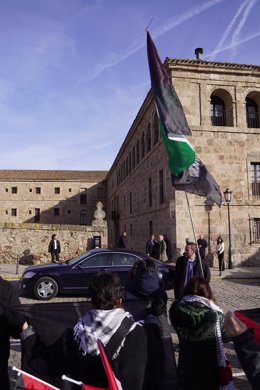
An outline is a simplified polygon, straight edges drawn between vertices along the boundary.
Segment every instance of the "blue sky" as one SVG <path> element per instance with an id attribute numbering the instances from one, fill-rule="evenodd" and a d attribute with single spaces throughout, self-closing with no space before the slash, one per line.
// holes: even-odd
<path id="1" fill-rule="evenodd" d="M 150 81 L 147 61 L 145 28 L 153 17 L 149 30 L 163 61 L 165 57 L 178 58 L 194 58 L 194 48 L 202 46 L 204 50 L 203 59 L 260 65 L 260 0 L 67 0 L 0 0 L 0 46 L 1 50 L 0 73 L 0 132 L 1 136 L 0 169 L 46 169 L 105 170 L 110 168 L 123 141 L 150 87 Z"/>

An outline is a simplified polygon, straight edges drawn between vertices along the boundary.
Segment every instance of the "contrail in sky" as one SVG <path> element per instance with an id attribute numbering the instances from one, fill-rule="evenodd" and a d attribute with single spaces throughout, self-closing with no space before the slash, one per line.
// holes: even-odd
<path id="1" fill-rule="evenodd" d="M 255 0 L 245 0 L 239 8 L 229 24 L 225 30 L 219 42 L 213 52 L 207 54 L 205 57 L 211 60 L 214 60 L 217 54 L 225 50 L 230 49 L 234 51 L 237 46 L 241 44 L 245 40 L 239 39 L 241 31 L 247 20 L 251 10 L 257 1 Z M 233 34 L 231 39 L 231 43 L 224 46 L 224 42 L 227 40 L 229 33 L 230 35 L 231 30 L 239 17 L 244 10 L 244 12 L 240 21 L 239 21 L 238 25 Z M 245 42 L 248 41 L 250 36 L 256 37 L 258 33 L 250 35 L 246 38 Z"/>
<path id="2" fill-rule="evenodd" d="M 187 11 L 178 17 L 174 19 L 170 19 L 162 26 L 154 32 L 153 37 L 157 38 L 163 35 L 167 32 L 185 22 L 189 20 L 210 8 L 226 0 L 210 0 L 200 5 L 192 7 Z M 98 64 L 94 72 L 86 77 L 85 79 L 78 82 L 74 88 L 75 89 L 79 87 L 85 83 L 94 79 L 100 75 L 105 69 L 112 67 L 120 63 L 143 48 L 146 45 L 145 40 L 142 39 L 142 41 L 135 44 L 128 48 L 127 52 L 120 54 L 113 54 L 111 60 L 106 62 L 102 64 Z"/>

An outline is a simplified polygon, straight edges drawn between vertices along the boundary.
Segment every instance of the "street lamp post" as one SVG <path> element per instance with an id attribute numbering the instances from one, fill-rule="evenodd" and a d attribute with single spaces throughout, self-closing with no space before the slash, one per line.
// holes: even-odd
<path id="1" fill-rule="evenodd" d="M 230 205 L 232 197 L 232 192 L 228 187 L 224 192 L 225 201 L 226 201 L 228 209 L 228 224 L 229 242 L 228 260 L 228 269 L 232 269 L 233 267 L 231 253 L 232 248 L 231 239 L 231 232 L 230 215 Z"/>

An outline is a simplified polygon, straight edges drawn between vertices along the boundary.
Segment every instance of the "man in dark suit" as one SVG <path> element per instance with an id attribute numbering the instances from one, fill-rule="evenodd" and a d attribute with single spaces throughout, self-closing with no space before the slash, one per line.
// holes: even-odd
<path id="1" fill-rule="evenodd" d="M 155 240 L 154 234 L 153 233 L 148 241 L 147 240 L 146 246 L 145 253 L 150 256 L 155 257 L 156 255 L 156 244 L 157 244 Z"/>
<path id="2" fill-rule="evenodd" d="M 54 234 L 53 233 L 52 238 L 49 244 L 48 251 L 51 255 L 51 259 L 53 263 L 54 262 L 58 263 L 59 261 L 59 255 L 61 250 L 60 245 L 59 239 L 58 241 L 56 238 L 56 234 Z"/>
<path id="3" fill-rule="evenodd" d="M 197 246 L 194 242 L 189 242 L 185 247 L 184 255 L 178 258 L 176 264 L 174 284 L 174 293 L 176 299 L 181 299 L 183 295 L 184 288 L 188 282 L 192 277 L 198 276 L 203 277 L 209 283 L 211 276 L 209 267 L 207 263 L 202 259 L 201 262 L 203 273 L 202 272 L 197 253 Z"/>
<path id="4" fill-rule="evenodd" d="M 119 248 L 127 248 L 127 242 L 126 233 L 125 230 L 119 238 Z"/>

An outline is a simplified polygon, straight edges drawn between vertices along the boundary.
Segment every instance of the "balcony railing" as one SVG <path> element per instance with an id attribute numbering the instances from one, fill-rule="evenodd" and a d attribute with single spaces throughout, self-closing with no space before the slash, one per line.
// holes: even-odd
<path id="1" fill-rule="evenodd" d="M 260 123 L 259 112 L 255 112 L 255 115 L 250 117 L 250 116 L 247 115 L 247 127 L 250 128 L 260 128 Z"/>
<path id="2" fill-rule="evenodd" d="M 222 110 L 213 109 L 215 110 L 211 110 L 211 120 L 212 126 L 233 126 L 233 111 L 231 110 Z"/>
<path id="3" fill-rule="evenodd" d="M 260 198 L 260 183 L 254 182 L 252 184 L 251 182 L 252 196 L 255 198 Z"/>

